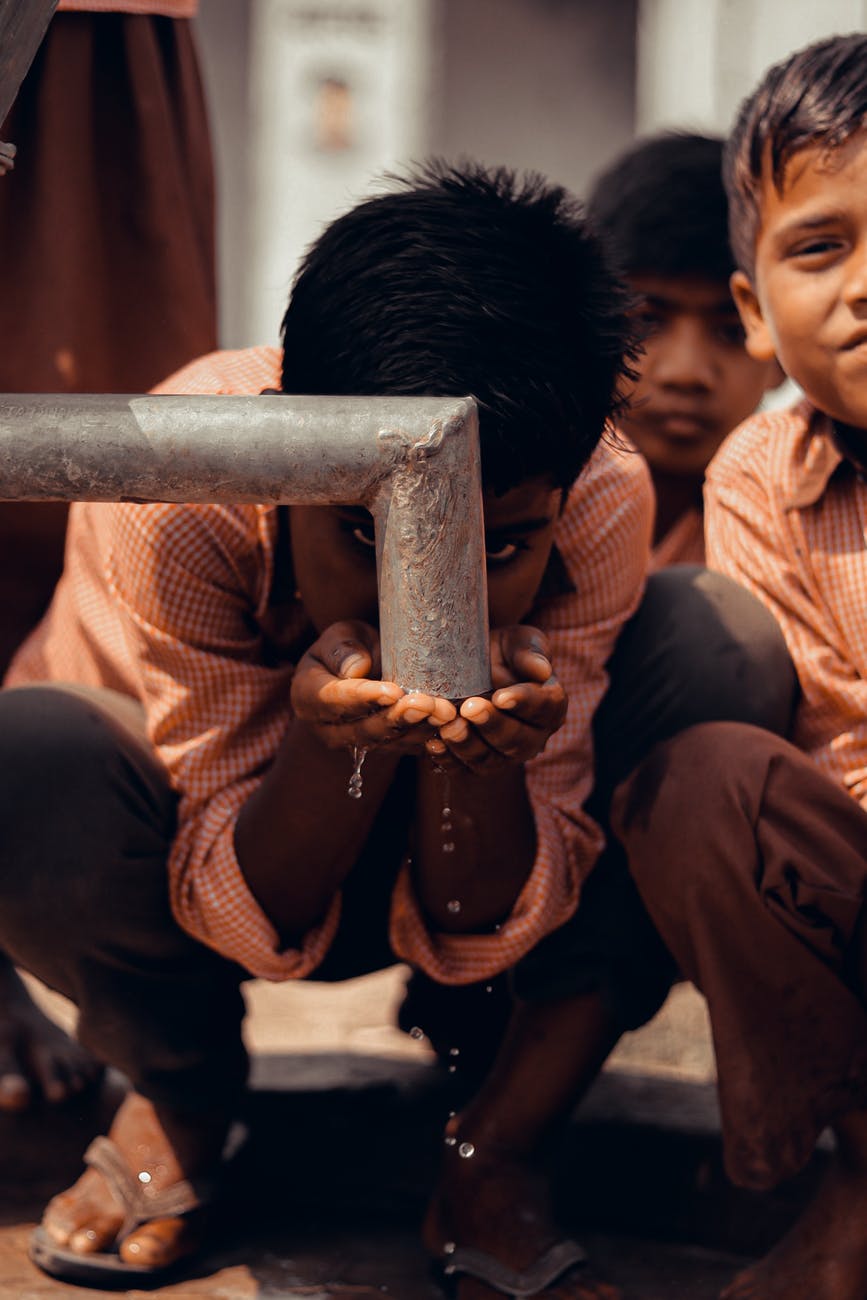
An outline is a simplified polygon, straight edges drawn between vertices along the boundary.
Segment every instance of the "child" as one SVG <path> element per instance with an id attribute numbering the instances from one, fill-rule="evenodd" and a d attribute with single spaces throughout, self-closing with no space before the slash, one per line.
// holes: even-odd
<path id="1" fill-rule="evenodd" d="M 755 416 L 731 438 L 709 469 L 706 499 L 709 561 L 756 593 L 777 617 L 801 681 L 793 745 L 739 726 L 698 727 L 656 750 L 618 795 L 615 818 L 645 903 L 680 967 L 708 997 L 716 1049 L 727 1168 L 736 1182 L 765 1188 L 802 1167 L 826 1124 L 836 1132 L 836 1150 L 816 1199 L 770 1256 L 741 1274 L 723 1294 L 730 1300 L 862 1300 L 867 1291 L 867 847 L 867 130 L 867 35 L 857 34 L 816 42 L 771 69 L 740 111 L 725 157 L 733 242 L 738 268 L 731 281 L 752 356 L 761 364 L 776 356 L 807 397 L 789 411 Z M 659 855 L 671 818 L 680 818 L 682 836 Z M 682 815 L 686 808 L 701 808 L 701 823 Z"/>
<path id="2" fill-rule="evenodd" d="M 694 134 L 669 133 L 639 141 L 598 179 L 588 202 L 588 217 L 603 237 L 637 299 L 636 313 L 646 330 L 642 351 L 636 362 L 637 377 L 620 427 L 648 460 L 656 498 L 652 569 L 674 563 L 704 563 L 702 488 L 705 469 L 724 438 L 754 410 L 766 389 L 781 380 L 776 360 L 756 360 L 745 350 L 743 330 L 728 285 L 734 267 L 728 239 L 726 197 L 722 180 L 723 140 Z"/>
<path id="3" fill-rule="evenodd" d="M 581 942 L 596 959 L 609 940 L 578 893 L 601 848 L 600 828 L 584 807 L 594 779 L 590 726 L 617 634 L 641 601 L 653 504 L 643 461 L 600 442 L 632 343 L 625 297 L 563 191 L 510 173 L 434 167 L 337 219 L 308 253 L 283 322 L 283 348 L 209 355 L 165 384 L 174 393 L 475 394 L 480 404 L 495 693 L 456 705 L 379 680 L 375 554 L 370 516 L 355 507 L 75 505 L 65 572 L 46 620 L 16 658 L 0 703 L 1 940 L 18 962 L 76 999 L 81 1038 L 134 1084 L 105 1138 L 90 1147 L 85 1175 L 50 1205 L 34 1240 L 35 1258 L 51 1273 L 92 1284 L 149 1284 L 202 1245 L 208 1226 L 205 1202 L 245 1077 L 239 984 L 247 976 L 341 979 L 403 958 L 441 984 L 479 984 L 514 966 L 553 931 L 571 936 L 523 976 L 531 1000 L 516 1009 L 501 1060 L 471 1107 L 448 1124 L 442 1174 L 424 1229 L 434 1258 L 459 1274 L 463 1300 L 524 1293 L 566 1300 L 613 1294 L 585 1274 L 580 1248 L 557 1232 L 531 1161 L 535 1141 L 608 1051 L 619 990 L 570 967 Z M 738 605 L 733 584 L 718 578 L 716 588 L 659 598 L 625 672 L 621 725 L 608 724 L 605 770 L 629 770 L 672 717 L 672 699 L 647 686 L 646 667 L 672 640 L 660 632 L 660 605 L 675 627 L 689 603 L 703 644 L 718 635 L 736 669 L 723 691 L 761 719 L 784 676 L 765 614 L 754 600 L 756 646 L 733 648 L 721 613 Z M 618 882 L 608 916 L 633 964 L 621 981 L 648 1015 L 666 991 L 671 967 L 642 911 L 632 937 Z M 351 746 L 367 746 L 363 799 L 347 799 Z M 448 787 L 454 850 L 444 859 L 440 823 Z M 752 692 L 745 662 L 765 657 Z M 611 785 L 598 767 L 594 801 Z"/>

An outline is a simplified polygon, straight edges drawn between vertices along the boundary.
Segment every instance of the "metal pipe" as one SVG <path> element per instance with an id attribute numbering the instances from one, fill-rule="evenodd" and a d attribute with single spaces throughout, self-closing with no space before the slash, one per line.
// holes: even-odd
<path id="1" fill-rule="evenodd" d="M 40 395 L 0 395 L 0 500 L 64 500 L 201 503 L 360 504 L 371 510 L 375 523 L 383 676 L 405 687 L 456 699 L 490 690 L 488 618 L 477 411 L 474 399 L 372 397 Z"/>

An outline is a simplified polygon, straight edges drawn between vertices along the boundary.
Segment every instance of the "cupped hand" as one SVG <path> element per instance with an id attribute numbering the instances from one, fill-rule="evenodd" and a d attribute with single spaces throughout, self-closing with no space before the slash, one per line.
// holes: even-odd
<path id="1" fill-rule="evenodd" d="M 438 729 L 438 738 L 428 743 L 427 750 L 433 759 L 442 761 L 448 756 L 473 771 L 484 772 L 500 769 L 505 764 L 526 762 L 541 752 L 550 737 L 563 724 L 567 709 L 567 696 L 554 672 L 544 634 L 534 627 L 520 625 L 492 631 L 491 642 L 493 692 L 490 698 L 470 697 L 462 702 L 458 717 Z"/>
<path id="2" fill-rule="evenodd" d="M 396 683 L 380 680 L 381 664 L 378 632 L 370 625 L 357 621 L 343 621 L 329 626 L 301 659 L 293 678 L 291 697 L 294 714 L 314 731 L 329 748 L 353 746 L 369 748 L 386 745 L 401 752 L 421 752 L 436 728 L 455 718 L 457 709 L 447 699 L 418 692 L 405 693 Z"/>

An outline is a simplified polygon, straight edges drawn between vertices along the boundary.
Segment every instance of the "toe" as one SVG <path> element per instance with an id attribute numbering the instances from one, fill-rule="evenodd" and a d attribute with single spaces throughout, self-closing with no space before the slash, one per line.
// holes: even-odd
<path id="1" fill-rule="evenodd" d="M 133 1232 L 122 1242 L 119 1252 L 122 1259 L 127 1263 L 149 1268 L 164 1268 L 192 1251 L 195 1247 L 189 1226 L 184 1219 L 175 1217 L 149 1221 Z"/>
<path id="2" fill-rule="evenodd" d="M 113 1244 L 119 1227 L 118 1219 L 116 1215 L 102 1214 L 95 1215 L 70 1233 L 68 1243 L 70 1249 L 79 1254 L 90 1254 L 104 1250 Z"/>
<path id="3" fill-rule="evenodd" d="M 0 1072 L 0 1111 L 13 1112 L 21 1112 L 29 1107 L 32 1097 L 31 1089 L 27 1079 L 23 1074 L 13 1068 Z"/>

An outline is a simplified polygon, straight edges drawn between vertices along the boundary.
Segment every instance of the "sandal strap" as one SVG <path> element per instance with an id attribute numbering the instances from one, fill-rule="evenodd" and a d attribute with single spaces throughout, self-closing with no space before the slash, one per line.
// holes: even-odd
<path id="1" fill-rule="evenodd" d="M 146 1184 L 142 1184 L 130 1168 L 125 1158 L 111 1139 L 100 1135 L 91 1142 L 84 1155 L 84 1162 L 102 1174 L 125 1216 L 124 1223 L 118 1235 L 119 1240 L 141 1223 L 158 1218 L 180 1216 L 202 1207 L 213 1199 L 213 1185 L 207 1180 L 182 1180 L 162 1190 L 150 1191 Z"/>
<path id="2" fill-rule="evenodd" d="M 566 1239 L 555 1244 L 542 1254 L 528 1269 L 521 1271 L 513 1269 L 486 1252 L 472 1247 L 458 1247 L 444 1260 L 444 1271 L 449 1274 L 462 1273 L 485 1283 L 515 1300 L 531 1297 L 542 1291 L 561 1278 L 571 1267 L 587 1262 L 586 1251 L 577 1241 Z"/>

